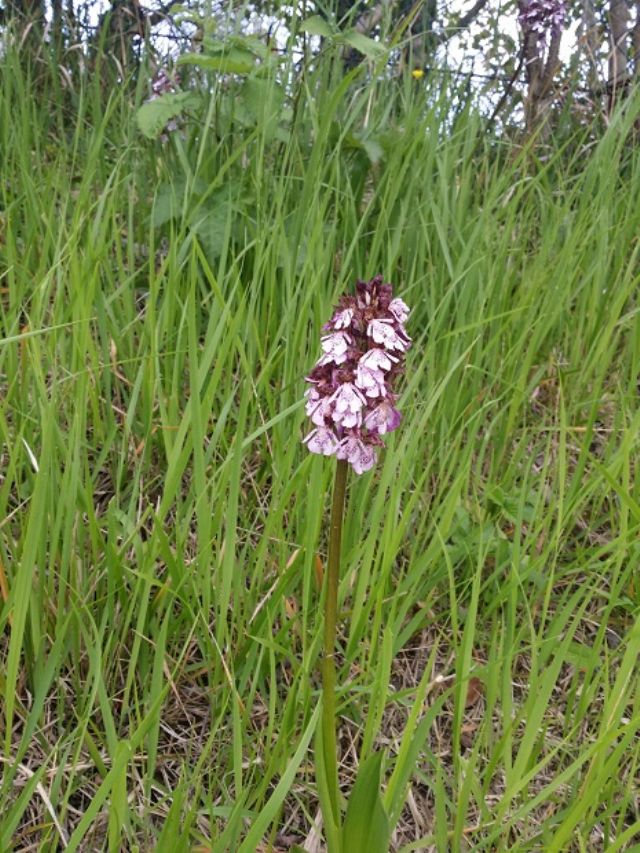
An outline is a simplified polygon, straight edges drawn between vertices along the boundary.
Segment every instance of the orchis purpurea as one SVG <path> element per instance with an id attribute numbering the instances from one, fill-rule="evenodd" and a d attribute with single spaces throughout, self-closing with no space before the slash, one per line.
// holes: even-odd
<path id="1" fill-rule="evenodd" d="M 326 334 L 321 338 L 322 355 L 306 379 L 311 385 L 306 392 L 306 412 L 315 427 L 303 440 L 311 452 L 346 460 L 358 475 L 373 467 L 377 458 L 377 449 L 382 446 L 381 436 L 397 428 L 402 418 L 395 407 L 397 395 L 394 391 L 394 382 L 404 369 L 404 355 L 412 343 L 404 326 L 410 311 L 402 299 L 393 296 L 392 284 L 384 283 L 382 276 L 378 275 L 370 280 L 357 282 L 355 295 L 343 295 L 331 319 L 324 328 Z"/>
<path id="2" fill-rule="evenodd" d="M 412 342 L 404 326 L 410 311 L 402 299 L 393 296 L 392 286 L 378 276 L 370 280 L 356 282 L 355 295 L 343 295 L 324 331 L 321 341 L 322 355 L 307 378 L 310 386 L 306 392 L 306 411 L 314 427 L 303 440 L 311 453 L 337 457 L 337 462 L 330 524 L 328 561 L 325 583 L 324 654 L 322 664 L 322 723 L 316 749 L 316 771 L 323 815 L 328 853 L 353 853 L 342 841 L 336 726 L 336 668 L 334 658 L 337 628 L 341 543 L 348 465 L 359 475 L 375 466 L 378 448 L 383 444 L 381 436 L 399 427 L 401 416 L 396 408 L 397 394 L 393 385 L 404 369 L 404 356 Z M 381 837 L 377 839 L 378 849 L 386 849 L 386 840 Z"/>

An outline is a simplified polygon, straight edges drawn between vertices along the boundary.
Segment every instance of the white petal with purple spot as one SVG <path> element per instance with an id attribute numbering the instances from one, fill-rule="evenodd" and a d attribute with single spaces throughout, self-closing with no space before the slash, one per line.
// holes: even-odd
<path id="1" fill-rule="evenodd" d="M 398 358 L 382 349 L 374 348 L 365 353 L 359 360 L 359 365 L 375 370 L 387 371 L 391 369 L 393 363 L 398 363 Z"/>
<path id="2" fill-rule="evenodd" d="M 337 451 L 338 445 L 338 439 L 331 430 L 321 427 L 314 430 L 302 440 L 306 443 L 310 452 L 327 456 L 333 455 Z"/>
<path id="3" fill-rule="evenodd" d="M 397 297 L 392 300 L 389 305 L 389 310 L 400 324 L 404 324 L 408 318 L 411 310 L 401 298 Z"/>
<path id="4" fill-rule="evenodd" d="M 401 420 L 401 416 L 399 412 L 388 400 L 384 400 L 374 409 L 367 414 L 364 421 L 365 426 L 371 431 L 381 435 L 394 430 L 399 426 Z"/>
<path id="5" fill-rule="evenodd" d="M 369 322 L 367 333 L 375 343 L 381 344 L 385 349 L 403 351 L 407 350 L 409 346 L 409 341 L 408 337 L 400 336 L 394 327 L 393 321 L 385 319 L 374 319 Z"/>
<path id="6" fill-rule="evenodd" d="M 356 386 L 361 389 L 367 397 L 372 398 L 382 397 L 386 395 L 385 377 L 383 373 L 379 370 L 372 369 L 359 362 L 356 372 Z"/>

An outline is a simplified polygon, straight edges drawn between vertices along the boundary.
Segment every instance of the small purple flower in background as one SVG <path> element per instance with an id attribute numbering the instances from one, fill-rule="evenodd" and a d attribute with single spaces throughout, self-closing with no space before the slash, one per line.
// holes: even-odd
<path id="1" fill-rule="evenodd" d="M 383 443 L 380 436 L 397 428 L 402 417 L 395 407 L 397 396 L 393 390 L 394 380 L 404 371 L 404 355 L 412 343 L 404 325 L 409 315 L 409 309 L 402 299 L 393 297 L 392 285 L 383 282 L 383 277 L 379 275 L 368 281 L 357 281 L 355 296 L 343 295 L 331 320 L 323 327 L 327 333 L 320 339 L 323 353 L 307 378 L 311 386 L 305 393 L 307 399 L 305 409 L 315 427 L 303 440 L 311 452 L 348 461 L 358 475 L 375 466 L 377 450 Z"/>
<path id="2" fill-rule="evenodd" d="M 179 74 L 175 72 L 172 74 L 164 68 L 159 68 L 151 81 L 151 95 L 146 99 L 145 103 L 149 103 L 165 95 L 170 95 L 176 93 L 180 80 Z M 179 124 L 175 118 L 171 118 L 165 125 L 162 132 L 159 137 L 160 141 L 165 142 L 169 139 L 168 134 L 178 130 Z"/>
<path id="3" fill-rule="evenodd" d="M 179 83 L 179 75 L 175 72 L 172 77 L 167 70 L 161 67 L 156 73 L 151 83 L 152 93 L 152 99 L 161 95 L 175 91 Z"/>
<path id="4" fill-rule="evenodd" d="M 565 20 L 566 8 L 562 0 L 519 0 L 519 8 L 518 21 L 524 32 L 535 34 L 537 42 L 541 44 L 546 44 L 548 33 L 557 34 L 562 30 Z"/>

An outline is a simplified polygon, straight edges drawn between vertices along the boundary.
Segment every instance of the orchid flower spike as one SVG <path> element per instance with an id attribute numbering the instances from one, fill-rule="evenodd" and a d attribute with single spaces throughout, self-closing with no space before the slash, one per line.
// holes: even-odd
<path id="1" fill-rule="evenodd" d="M 402 299 L 393 296 L 393 288 L 379 275 L 368 281 L 357 281 L 355 295 L 343 295 L 330 321 L 326 324 L 321 342 L 323 353 L 306 379 L 310 386 L 306 393 L 306 411 L 315 428 L 302 440 L 311 452 L 347 460 L 358 475 L 373 467 L 377 459 L 377 449 L 383 445 L 381 436 L 397 428 L 402 418 L 395 406 L 397 395 L 394 391 L 394 383 L 404 371 L 404 357 L 412 342 L 404 327 L 410 311 Z"/>

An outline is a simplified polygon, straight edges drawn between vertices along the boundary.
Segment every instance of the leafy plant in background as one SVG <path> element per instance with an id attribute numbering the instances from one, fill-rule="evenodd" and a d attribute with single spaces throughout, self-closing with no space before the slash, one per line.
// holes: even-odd
<path id="1" fill-rule="evenodd" d="M 228 245 L 246 246 L 258 238 L 255 211 L 264 202 L 261 190 L 246 168 L 249 158 L 256 158 L 268 168 L 282 169 L 282 154 L 288 150 L 295 124 L 294 141 L 302 162 L 317 153 L 320 128 L 295 118 L 302 91 L 309 85 L 308 72 L 294 71 L 290 56 L 273 48 L 257 35 L 206 34 L 199 51 L 182 54 L 176 62 L 182 72 L 181 89 L 176 83 L 177 75 L 163 70 L 155 79 L 170 80 L 172 85 L 161 90 L 154 81 L 151 97 L 137 109 L 136 123 L 143 136 L 163 143 L 163 159 L 169 173 L 156 189 L 151 224 L 156 229 L 172 228 L 198 238 L 210 262 L 214 262 Z M 377 168 L 397 140 L 397 132 L 378 122 L 367 128 L 356 127 L 348 116 L 341 121 L 332 120 L 325 131 L 331 137 L 331 145 L 345 149 L 345 175 L 358 199 L 363 197 L 372 168 Z M 341 58 L 346 50 L 359 50 L 373 68 L 383 67 L 389 57 L 386 47 L 353 31 L 342 32 L 314 16 L 301 23 L 300 30 L 312 38 L 322 37 L 331 77 L 323 82 L 340 98 L 353 89 L 353 85 L 365 72 L 364 64 L 343 76 Z M 188 164 L 194 159 L 199 163 L 198 176 L 193 175 Z M 287 222 L 295 243 L 296 222 Z M 285 253 L 281 263 L 288 262 L 289 253 Z M 209 140 L 205 151 L 203 140 Z"/>
<path id="2" fill-rule="evenodd" d="M 171 223 L 198 237 L 210 261 L 216 260 L 228 243 L 254 237 L 251 212 L 256 203 L 255 187 L 248 181 L 243 162 L 248 144 L 258 139 L 265 145 L 287 144 L 292 110 L 287 106 L 284 87 L 277 78 L 279 56 L 257 37 L 239 36 L 216 38 L 211 36 L 204 39 L 201 53 L 186 53 L 179 58 L 178 65 L 193 70 L 184 90 L 164 91 L 152 97 L 138 109 L 136 117 L 139 130 L 149 139 L 167 140 L 172 137 L 180 165 L 188 161 L 191 148 L 212 130 L 217 142 L 208 178 L 178 175 L 158 186 L 151 224 L 158 229 Z M 215 114 L 208 111 L 210 91 L 215 93 Z M 190 118 L 183 134 L 177 129 L 184 118 Z M 209 80 L 194 79 L 194 73 L 199 73 Z"/>
<path id="3" fill-rule="evenodd" d="M 322 355 L 307 379 L 311 386 L 306 393 L 306 411 L 315 427 L 303 440 L 310 452 L 337 458 L 330 527 L 329 552 L 325 591 L 322 724 L 318 731 L 316 751 L 316 774 L 323 813 L 326 837 L 330 853 L 386 853 L 389 845 L 390 823 L 380 794 L 381 754 L 374 752 L 361 764 L 343 823 L 341 815 L 336 732 L 336 677 L 335 656 L 341 545 L 348 465 L 359 475 L 372 468 L 376 464 L 377 449 L 383 445 L 381 436 L 399 427 L 401 416 L 395 406 L 394 382 L 404 371 L 404 356 L 411 342 L 404 326 L 410 311 L 402 299 L 393 297 L 392 287 L 379 275 L 368 281 L 357 281 L 355 296 L 343 296 L 331 319 L 324 327 L 327 334 L 322 337 Z"/>
<path id="4" fill-rule="evenodd" d="M 278 140 L 284 143 L 288 140 L 287 122 L 292 118 L 291 110 L 285 107 L 285 91 L 277 76 L 280 59 L 261 38 L 250 36 L 230 36 L 223 38 L 208 37 L 203 41 L 201 53 L 190 52 L 179 56 L 178 65 L 214 74 L 217 88 L 221 88 L 223 96 L 217 106 L 215 129 L 219 136 L 229 132 L 235 127 L 258 131 L 266 135 L 266 141 Z M 183 91 L 164 92 L 141 106 L 137 114 L 138 125 L 143 134 L 152 140 L 158 137 L 168 121 L 202 105 L 203 99 L 199 92 L 200 86 Z"/>

